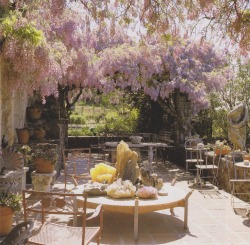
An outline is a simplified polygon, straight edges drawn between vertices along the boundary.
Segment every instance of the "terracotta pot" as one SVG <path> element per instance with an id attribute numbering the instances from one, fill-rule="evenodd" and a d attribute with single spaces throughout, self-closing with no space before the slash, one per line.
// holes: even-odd
<path id="1" fill-rule="evenodd" d="M 0 206 L 0 237 L 5 236 L 11 231 L 13 222 L 13 213 L 12 209 L 6 206 Z"/>
<path id="2" fill-rule="evenodd" d="M 28 107 L 28 115 L 31 120 L 39 120 L 41 118 L 41 114 L 42 112 L 40 108 L 36 108 Z"/>
<path id="3" fill-rule="evenodd" d="M 35 130 L 34 131 L 34 137 L 35 137 L 37 141 L 41 142 L 45 139 L 46 131 L 45 130 L 37 129 Z"/>
<path id="4" fill-rule="evenodd" d="M 19 145 L 20 144 L 27 144 L 29 141 L 29 133 L 28 129 L 16 129 L 16 131 Z"/>
<path id="5" fill-rule="evenodd" d="M 221 155 L 224 155 L 222 156 L 229 154 L 231 151 L 232 150 L 224 149 L 222 151 L 219 149 L 215 149 L 214 151 L 215 155 L 218 155 L 216 156 L 220 155 L 220 151 L 221 151 Z"/>
<path id="6" fill-rule="evenodd" d="M 53 173 L 54 169 L 54 165 L 51 162 L 51 161 L 41 157 L 39 157 L 34 159 L 35 169 L 37 173 Z"/>

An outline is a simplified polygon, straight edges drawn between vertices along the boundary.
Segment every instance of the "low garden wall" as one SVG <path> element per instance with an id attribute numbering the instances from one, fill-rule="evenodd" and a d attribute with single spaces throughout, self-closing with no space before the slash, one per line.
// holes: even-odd
<path id="1" fill-rule="evenodd" d="M 120 141 L 122 140 L 127 141 L 129 140 L 129 136 L 69 136 L 68 139 L 68 148 L 72 149 L 75 148 L 82 148 L 89 147 L 92 145 L 96 145 L 99 143 L 103 143 L 108 141 L 112 141 L 112 142 L 116 141 Z"/>

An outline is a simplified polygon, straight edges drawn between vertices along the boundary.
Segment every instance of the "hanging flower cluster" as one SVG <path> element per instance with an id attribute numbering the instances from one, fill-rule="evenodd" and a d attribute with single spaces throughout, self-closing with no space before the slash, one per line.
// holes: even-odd
<path id="1" fill-rule="evenodd" d="M 197 112 L 209 105 L 208 97 L 208 93 L 214 89 L 221 90 L 226 83 L 227 79 L 226 73 L 229 73 L 226 66 L 225 57 L 223 54 L 216 53 L 214 49 L 208 44 L 199 45 L 195 43 L 188 42 L 186 43 L 177 42 L 170 46 L 163 43 L 136 45 L 133 46 L 124 44 L 114 48 L 108 48 L 99 53 L 99 58 L 96 62 L 93 71 L 94 75 L 89 77 L 92 80 L 100 81 L 103 91 L 107 93 L 118 87 L 123 88 L 129 88 L 133 91 L 137 91 L 142 88 L 154 101 L 159 97 L 165 99 L 177 88 L 183 93 L 187 93 L 192 104 L 193 112 Z"/>
<path id="2" fill-rule="evenodd" d="M 109 93 L 116 88 L 129 89 L 133 91 L 142 90 L 154 100 L 160 98 L 164 100 L 177 88 L 183 93 L 188 94 L 194 113 L 208 106 L 208 93 L 215 88 L 222 89 L 228 78 L 228 72 L 223 54 L 217 52 L 207 43 L 198 44 L 193 42 L 177 41 L 169 43 L 160 38 L 159 34 L 154 37 L 145 38 L 138 42 L 133 42 L 125 31 L 117 31 L 114 20 L 110 21 L 111 29 L 107 28 L 107 23 L 103 22 L 95 29 L 91 26 L 89 18 L 83 19 L 82 11 L 75 11 L 76 8 L 67 6 L 67 0 L 42 0 L 33 2 L 26 6 L 24 1 L 18 1 L 13 11 L 6 11 L 4 25 L 0 25 L 0 38 L 2 44 L 0 54 L 5 66 L 4 83 L 12 89 L 22 88 L 32 95 L 33 89 L 39 89 L 44 96 L 57 93 L 57 84 L 81 86 L 83 88 L 95 88 L 105 93 Z M 102 13 L 104 18 L 108 12 L 95 12 L 96 8 L 90 4 L 92 16 L 97 22 Z M 1 0 L 0 6 L 8 6 L 7 1 Z"/>

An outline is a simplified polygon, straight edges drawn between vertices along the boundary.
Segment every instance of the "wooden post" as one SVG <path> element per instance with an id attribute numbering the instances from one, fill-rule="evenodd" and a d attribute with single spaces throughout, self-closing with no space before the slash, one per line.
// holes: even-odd
<path id="1" fill-rule="evenodd" d="M 134 240 L 137 241 L 138 241 L 138 218 L 139 214 L 138 209 L 139 205 L 139 201 L 138 196 L 135 200 L 134 215 Z"/>

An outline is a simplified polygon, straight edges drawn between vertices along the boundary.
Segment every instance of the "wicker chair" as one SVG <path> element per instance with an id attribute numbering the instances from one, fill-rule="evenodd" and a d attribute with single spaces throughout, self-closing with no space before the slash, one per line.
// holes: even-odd
<path id="1" fill-rule="evenodd" d="M 44 192 L 40 192 L 29 190 L 22 190 L 23 200 L 24 220 L 30 219 L 30 214 L 40 214 L 41 218 L 41 225 L 37 231 L 33 233 L 31 238 L 29 240 L 29 244 L 63 245 L 69 244 L 80 245 L 89 244 L 92 240 L 97 240 L 97 244 L 99 244 L 103 221 L 102 211 L 102 207 L 100 204 L 91 216 L 87 218 L 86 213 L 87 196 L 83 194 L 63 193 Z M 73 225 L 78 225 L 74 221 L 78 221 L 77 217 L 81 217 L 82 224 L 81 227 L 77 227 L 66 225 L 63 216 L 68 215 L 74 216 L 73 217 Z M 96 226 L 86 227 L 86 221 L 95 218 L 99 225 Z M 84 204 L 78 207 L 77 199 L 84 199 Z"/>

